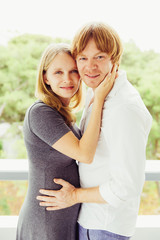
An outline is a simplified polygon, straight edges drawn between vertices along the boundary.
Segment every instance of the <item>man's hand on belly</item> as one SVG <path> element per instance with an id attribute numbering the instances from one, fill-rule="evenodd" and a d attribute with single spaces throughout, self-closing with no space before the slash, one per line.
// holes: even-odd
<path id="1" fill-rule="evenodd" d="M 54 182 L 63 186 L 62 187 L 60 190 L 50 190 L 40 189 L 40 193 L 44 195 L 38 196 L 37 195 L 37 200 L 40 200 L 39 206 L 44 206 L 47 208 L 45 209 L 50 211 L 54 210 L 57 210 L 69 207 L 78 203 L 77 200 L 76 193 L 76 189 L 74 186 L 67 182 L 62 179 L 54 179 Z"/>

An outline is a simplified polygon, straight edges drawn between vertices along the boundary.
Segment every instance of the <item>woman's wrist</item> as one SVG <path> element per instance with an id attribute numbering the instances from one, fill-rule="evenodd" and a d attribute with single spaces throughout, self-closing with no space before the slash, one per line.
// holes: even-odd
<path id="1" fill-rule="evenodd" d="M 93 103 L 99 107 L 103 107 L 104 102 L 105 98 L 97 96 L 94 97 L 94 102 Z"/>

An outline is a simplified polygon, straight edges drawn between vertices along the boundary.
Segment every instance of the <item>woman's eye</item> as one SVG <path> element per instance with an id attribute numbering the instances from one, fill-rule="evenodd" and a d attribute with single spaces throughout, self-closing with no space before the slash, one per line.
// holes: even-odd
<path id="1" fill-rule="evenodd" d="M 81 58 L 78 59 L 82 61 L 86 60 L 86 58 L 85 57 L 81 57 Z"/>
<path id="2" fill-rule="evenodd" d="M 56 72 L 54 73 L 56 74 L 62 74 L 62 71 L 58 71 Z"/>

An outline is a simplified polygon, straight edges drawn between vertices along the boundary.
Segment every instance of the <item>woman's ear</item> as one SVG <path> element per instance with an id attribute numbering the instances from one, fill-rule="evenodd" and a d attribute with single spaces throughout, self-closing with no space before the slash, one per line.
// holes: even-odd
<path id="1" fill-rule="evenodd" d="M 50 85 L 50 84 L 47 78 L 46 73 L 43 74 L 43 79 L 46 84 L 49 85 Z"/>

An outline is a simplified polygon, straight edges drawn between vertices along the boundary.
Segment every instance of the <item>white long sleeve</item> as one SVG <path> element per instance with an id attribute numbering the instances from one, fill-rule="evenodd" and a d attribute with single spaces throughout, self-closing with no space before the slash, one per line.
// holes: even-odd
<path id="1" fill-rule="evenodd" d="M 101 129 L 106 140 L 109 144 L 109 157 L 107 160 L 109 163 L 109 173 L 110 171 L 109 181 L 108 181 L 100 186 L 100 192 L 102 196 L 107 202 L 115 207 L 119 207 L 123 202 L 141 195 L 142 190 L 144 182 L 144 177 L 146 154 L 146 147 L 150 125 L 150 118 L 148 118 L 148 114 L 145 109 L 142 108 L 136 104 L 130 103 L 124 103 L 116 107 L 107 115 L 107 110 L 103 116 L 103 124 Z"/>

